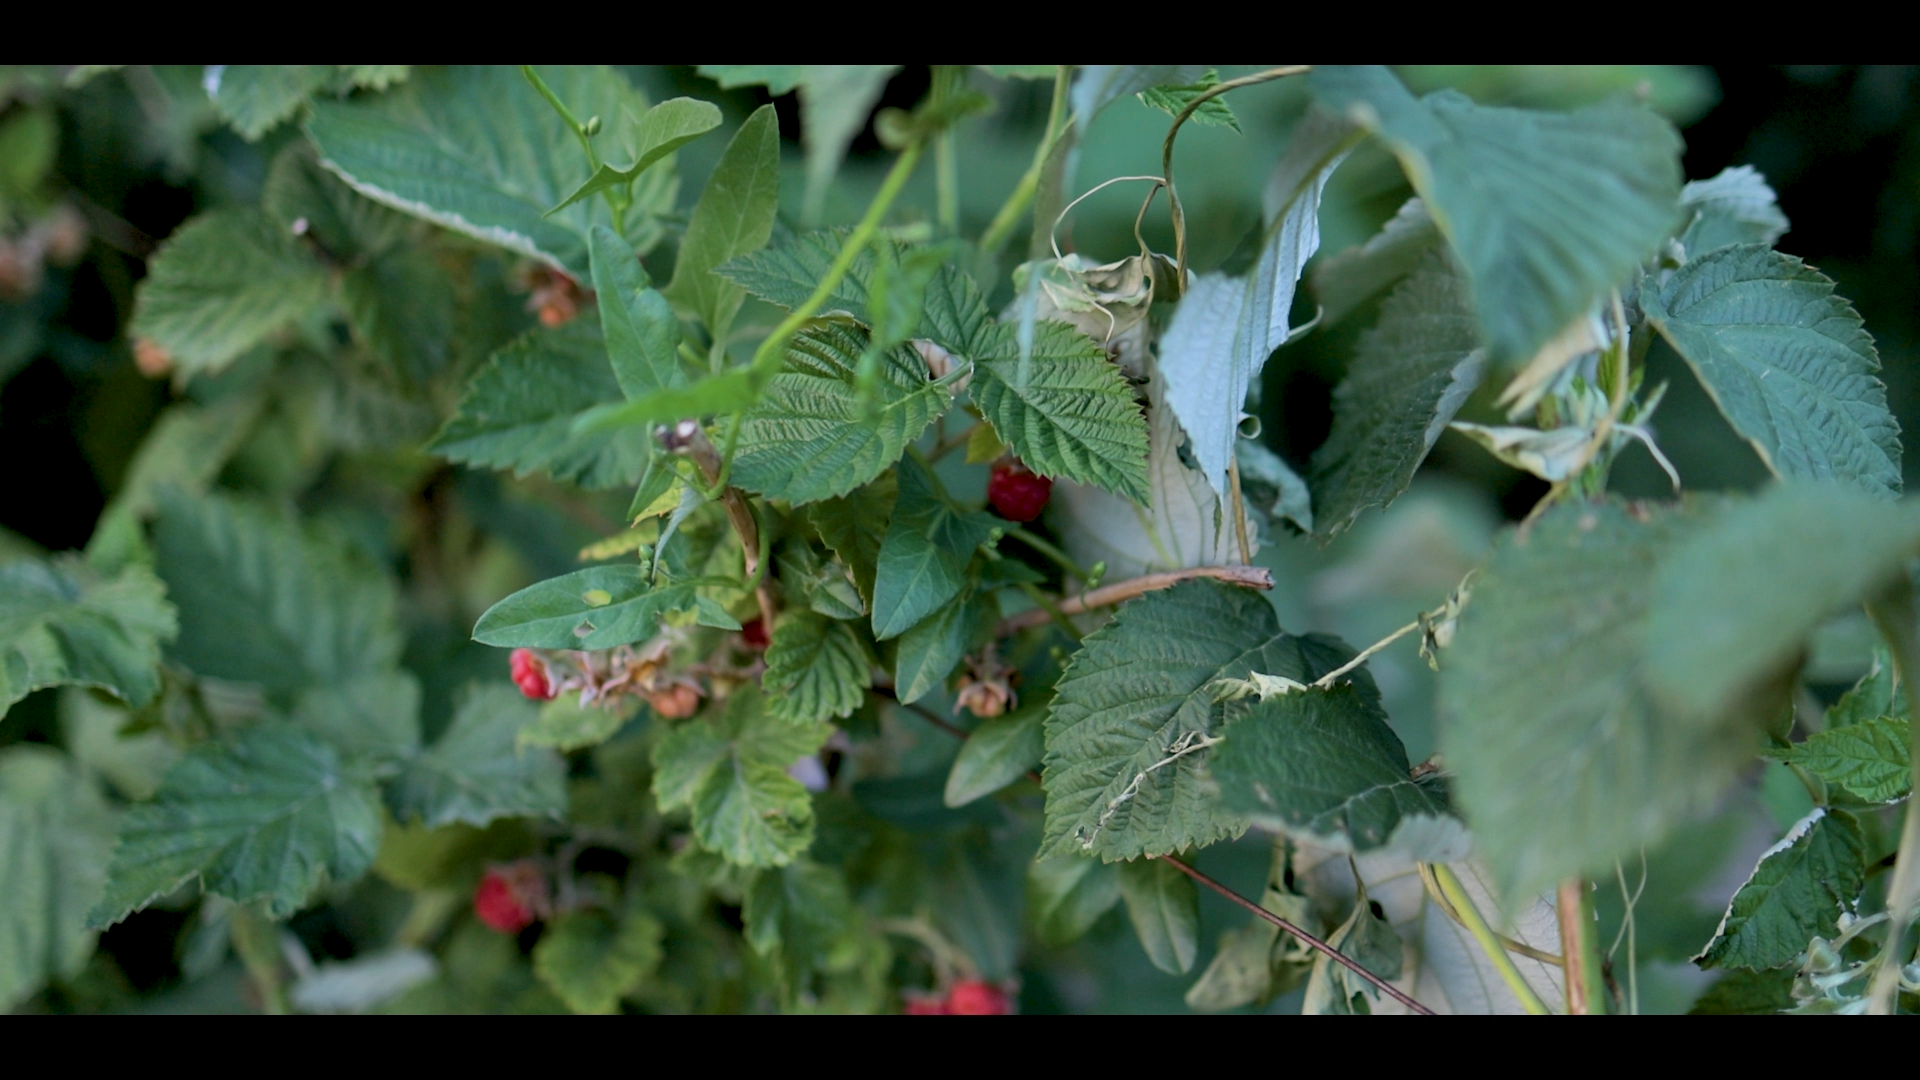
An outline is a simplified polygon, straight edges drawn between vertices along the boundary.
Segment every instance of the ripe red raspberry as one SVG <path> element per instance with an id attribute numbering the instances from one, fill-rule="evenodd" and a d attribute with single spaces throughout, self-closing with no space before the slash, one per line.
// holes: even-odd
<path id="1" fill-rule="evenodd" d="M 535 906 L 524 893 L 528 885 L 514 867 L 490 869 L 485 873 L 473 896 L 473 906 L 476 916 L 487 926 L 501 933 L 516 934 L 536 920 Z"/>
<path id="2" fill-rule="evenodd" d="M 1008 460 L 995 464 L 991 472 L 987 487 L 988 500 L 995 513 L 1005 519 L 1016 522 L 1030 522 L 1039 516 L 1049 501 L 1052 482 L 1049 478 L 1033 473 L 1017 461 Z"/>
<path id="3" fill-rule="evenodd" d="M 510 659 L 510 669 L 512 680 L 527 698 L 546 701 L 555 695 L 547 676 L 543 662 L 527 648 L 514 649 Z"/>
<path id="4" fill-rule="evenodd" d="M 945 1015 L 949 1012 L 945 999 L 935 995 L 909 993 L 904 997 L 902 1015 Z"/>
<path id="5" fill-rule="evenodd" d="M 1009 1015 L 1012 1011 L 1012 999 L 1005 989 L 985 981 L 971 979 L 958 981 L 949 991 L 946 1001 L 946 1013 L 952 1015 Z"/>
<path id="6" fill-rule="evenodd" d="M 746 647 L 755 651 L 763 651 L 769 646 L 770 640 L 768 632 L 763 619 L 756 618 L 745 623 L 742 628 L 741 633 L 743 643 Z"/>

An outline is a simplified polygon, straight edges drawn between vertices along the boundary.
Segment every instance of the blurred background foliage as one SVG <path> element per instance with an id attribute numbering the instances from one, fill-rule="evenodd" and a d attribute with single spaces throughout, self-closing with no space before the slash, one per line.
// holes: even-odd
<path id="1" fill-rule="evenodd" d="M 234 400 L 281 363 L 300 371 L 245 425 L 214 484 L 293 503 L 390 568 L 406 587 L 409 666 L 426 685 L 428 735 L 444 723 L 451 689 L 473 678 L 505 679 L 503 656 L 467 640 L 474 615 L 509 589 L 574 568 L 580 547 L 617 529 L 627 496 L 455 468 L 419 452 L 474 364 L 567 297 L 531 268 L 442 233 L 428 240 L 465 329 L 410 380 L 379 377 L 341 325 L 300 326 L 307 359 L 245 358 L 220 376 L 178 385 L 124 333 L 147 258 L 189 216 L 221 205 L 258 203 L 275 155 L 301 138 L 291 123 L 249 142 L 216 116 L 196 66 L 111 69 L 0 68 L 0 457 L 7 481 L 0 504 L 0 555 L 84 546 L 111 500 L 126 496 L 139 450 L 170 403 Z M 1683 131 L 1689 180 L 1750 163 L 1771 181 L 1793 226 L 1779 246 L 1831 275 L 1860 311 L 1880 350 L 1891 405 L 1908 432 L 1920 421 L 1920 307 L 1920 81 L 1908 67 L 1675 67 L 1428 66 L 1397 69 L 1416 93 L 1451 86 L 1484 103 L 1558 109 L 1638 93 Z M 1286 626 L 1370 642 L 1441 598 L 1483 554 L 1500 524 L 1524 514 L 1544 488 L 1448 432 L 1412 492 L 1324 550 L 1303 538 L 1274 536 L 1260 559 L 1277 571 L 1276 601 Z M 1649 884 L 1634 912 L 1642 1008 L 1683 1010 L 1710 978 L 1687 965 L 1757 852 L 1804 810 L 1805 795 L 1775 767 L 1648 860 Z M 1242 130 L 1188 125 L 1174 160 L 1200 272 L 1244 258 L 1258 225 L 1261 187 L 1306 103 L 1296 80 L 1238 90 L 1230 100 Z M 30 1009 L 245 1008 L 240 969 L 195 960 L 208 912 L 159 906 L 109 931 L 82 977 L 28 1002 Z M 1031 952 L 1021 963 L 1023 1011 L 1177 1011 L 1186 983 L 1151 968 L 1117 910 L 1072 948 Z M 1261 439 L 1301 471 L 1330 428 L 1329 394 L 1369 317 L 1364 310 L 1275 354 L 1260 389 Z M 1048 83 L 993 79 L 973 73 L 995 109 L 959 129 L 962 235 L 978 235 L 1028 164 L 1047 109 Z M 1649 376 L 1674 384 L 1652 426 L 1690 489 L 1753 487 L 1765 472 L 1664 345 L 1654 347 Z M 117 722 L 83 693 L 46 691 L 18 704 L 0 727 L 0 743 L 59 742 L 106 773 L 123 796 L 139 797 L 168 758 L 164 744 L 81 752 Z M 1411 193 L 1386 153 L 1362 147 L 1332 180 L 1322 211 L 1323 258 L 1365 240 Z M 1114 176 L 1157 173 L 1166 114 L 1124 101 L 1096 119 L 1076 152 L 1075 192 Z M 353 955 L 361 939 L 393 934 L 393 886 L 374 880 L 296 918 L 292 928 L 315 957 Z M 1120 184 L 1085 201 L 1057 229 L 1061 245 L 1102 262 L 1134 253 L 1133 222 L 1145 186 Z M 1394 720 L 1416 761 L 1432 752 L 1432 679 L 1409 640 L 1373 663 Z M 685 93 L 720 103 L 732 127 L 768 98 L 761 88 L 723 90 L 688 66 L 626 69 L 653 101 Z M 870 127 L 858 134 L 821 217 L 850 221 L 865 205 L 889 159 Z M 1836 693 L 1865 663 L 1864 626 L 1835 624 L 1812 659 L 1817 691 Z M 775 101 L 786 146 L 782 228 L 798 228 L 804 184 L 798 105 L 791 94 Z M 1268 859 L 1263 840 L 1210 849 L 1201 865 L 1245 894 L 1258 892 Z M 709 137 L 680 151 L 679 213 L 684 215 L 725 141 Z M 1628 451 L 1613 486 L 1631 496 L 1666 497 L 1669 485 L 1643 450 Z M 932 235 L 932 170 L 921 169 L 896 218 L 903 236 Z M 930 87 L 930 68 L 906 66 L 891 79 L 877 107 L 912 107 Z M 1006 894 L 1017 911 L 1020 866 L 952 886 Z M 449 947 L 448 966 L 502 964 L 491 941 Z M 1015 964 L 1008 925 L 977 925 L 978 948 Z M 1203 943 L 1240 918 L 1204 896 Z M 1601 889 L 1606 942 L 1623 923 L 1621 890 Z M 1157 251 L 1173 249 L 1165 213 L 1149 216 L 1142 235 Z M 644 259 L 657 280 L 671 268 L 674 218 L 666 239 Z M 932 735 L 904 755 L 950 758 L 953 748 Z M 764 329 L 774 311 L 750 306 L 739 325 Z M 1301 289 L 1294 324 L 1314 317 L 1312 290 Z M 1482 400 L 1463 419 L 1494 414 Z"/>

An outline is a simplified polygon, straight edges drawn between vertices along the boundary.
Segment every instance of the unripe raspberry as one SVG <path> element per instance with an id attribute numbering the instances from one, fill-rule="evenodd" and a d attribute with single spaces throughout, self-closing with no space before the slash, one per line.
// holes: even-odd
<path id="1" fill-rule="evenodd" d="M 698 710 L 701 696 L 698 688 L 683 682 L 677 682 L 662 687 L 645 695 L 648 703 L 662 719 L 675 720 L 688 718 Z"/>
<path id="2" fill-rule="evenodd" d="M 764 651 L 769 645 L 770 639 L 763 619 L 756 618 L 745 623 L 742 628 L 741 633 L 743 644 L 748 648 L 755 651 Z"/>
<path id="3" fill-rule="evenodd" d="M 515 864 L 510 866 L 491 868 L 485 873 L 474 894 L 473 905 L 476 916 L 487 926 L 501 933 L 516 934 L 537 920 L 544 899 L 545 883 L 532 868 L 523 864 Z"/>
<path id="4" fill-rule="evenodd" d="M 946 1013 L 952 1015 L 1009 1015 L 1012 1011 L 1012 1001 L 1010 996 L 1003 988 L 982 980 L 961 980 L 952 987 L 946 998 Z"/>
<path id="5" fill-rule="evenodd" d="M 1038 517 L 1048 504 L 1052 482 L 1049 478 L 1033 473 L 1017 461 L 1009 460 L 994 464 L 987 486 L 988 501 L 995 513 L 1007 520 L 1022 523 L 1031 521 Z"/>
<path id="6" fill-rule="evenodd" d="M 514 649 L 510 659 L 510 669 L 512 680 L 527 698 L 538 700 L 547 700 L 555 696 L 542 661 L 527 648 Z"/>

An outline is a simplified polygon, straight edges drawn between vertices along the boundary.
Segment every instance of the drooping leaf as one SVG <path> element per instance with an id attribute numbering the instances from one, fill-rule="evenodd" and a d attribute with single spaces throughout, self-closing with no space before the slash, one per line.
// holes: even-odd
<path id="1" fill-rule="evenodd" d="M 1136 94 L 1143 104 L 1176 117 L 1203 92 L 1217 85 L 1219 81 L 1217 70 L 1209 68 L 1197 82 L 1184 85 L 1162 85 L 1149 88 Z M 1223 95 L 1210 98 L 1199 105 L 1189 117 L 1191 122 L 1206 126 L 1227 127 L 1237 132 L 1241 131 L 1240 125 Z"/>
<path id="2" fill-rule="evenodd" d="M 1443 245 L 1442 237 L 1420 198 L 1408 199 L 1378 233 L 1363 244 L 1319 261 L 1312 275 L 1313 293 L 1321 308 L 1321 325 L 1330 327 L 1377 294 L 1385 292 L 1413 270 L 1429 250 Z"/>
<path id="3" fill-rule="evenodd" d="M 266 725 L 245 731 L 232 742 L 206 742 L 191 749 L 167 775 L 153 801 L 131 807 L 123 821 L 104 896 L 88 915 L 88 925 L 104 928 L 198 878 L 209 893 L 243 904 L 260 903 L 272 917 L 283 918 L 298 910 L 324 881 L 351 882 L 373 863 L 382 829 L 380 800 L 371 775 L 348 765 L 331 747 L 312 734 L 284 725 Z"/>
<path id="4" fill-rule="evenodd" d="M 592 225 L 611 223 L 610 210 L 598 200 L 581 201 L 547 217 L 546 212 L 589 179 L 590 170 L 572 131 L 514 66 L 493 65 L 424 69 L 389 94 L 349 101 L 315 101 L 306 127 L 326 166 L 369 198 L 434 223 L 545 262 L 581 280 L 588 276 L 587 232 Z M 633 148 L 646 101 L 615 70 L 596 66 L 542 66 L 538 73 L 576 117 L 601 116 L 604 127 L 598 139 L 601 146 Z M 656 215 L 670 208 L 675 184 L 665 168 L 653 168 L 641 179 L 628 212 L 628 240 L 644 250 L 661 234 Z"/>
<path id="5" fill-rule="evenodd" d="M 790 613 L 775 629 L 765 655 L 766 669 L 763 679 L 768 711 L 774 716 L 798 724 L 811 725 L 851 715 L 860 705 L 871 682 L 872 658 L 854 625 L 806 611 Z"/>
<path id="6" fill-rule="evenodd" d="M 51 981 L 77 978 L 94 950 L 95 936 L 87 927 L 85 914 L 101 893 L 112 845 L 116 818 L 94 779 L 51 748 L 23 743 L 0 752 L 0 898 L 0 1009 L 10 1009 Z"/>
<path id="7" fill-rule="evenodd" d="M 198 216 L 173 235 L 149 264 L 148 275 L 140 287 L 130 333 L 153 341 L 171 356 L 178 371 L 190 375 L 218 371 L 244 352 L 318 307 L 326 298 L 328 282 L 325 268 L 287 228 L 257 210 L 231 207 Z"/>
<path id="8" fill-rule="evenodd" d="M 762 248 L 770 236 L 778 205 L 779 136 L 774 108 L 765 105 L 749 117 L 730 142 L 711 175 L 693 211 L 680 246 L 672 282 L 663 292 L 674 306 L 699 318 L 715 336 L 725 336 L 744 298 L 743 290 L 713 272 L 724 262 Z"/>
<path id="9" fill-rule="evenodd" d="M 1363 888 L 1348 918 L 1327 937 L 1328 943 L 1370 972 L 1388 980 L 1398 979 L 1404 964 L 1404 946 L 1391 925 L 1374 913 Z M 1302 1015 L 1346 1015 L 1372 1012 L 1368 1000 L 1378 1000 L 1381 991 L 1323 953 L 1315 956 L 1302 1005 Z"/>
<path id="10" fill-rule="evenodd" d="M 610 1015 L 618 1012 L 619 999 L 639 989 L 661 962 L 664 927 L 651 915 L 637 908 L 617 917 L 607 912 L 589 909 L 562 916 L 546 929 L 533 951 L 533 967 L 539 978 L 576 1013 Z"/>
<path id="11" fill-rule="evenodd" d="M 1859 799 L 1874 803 L 1891 803 L 1907 797 L 1912 792 L 1912 748 L 1911 720 L 1907 717 L 1883 716 L 1851 726 L 1819 732 L 1786 750 L 1770 751 L 1768 755 L 1800 766 L 1829 785 L 1842 787 Z"/>
<path id="12" fill-rule="evenodd" d="M 313 685 L 340 685 L 357 676 L 392 670 L 402 649 L 393 586 L 380 571 L 350 555 L 342 545 L 262 508 L 220 496 L 189 497 L 171 492 L 163 497 L 155 537 L 156 567 L 179 611 L 180 634 L 168 653 L 198 674 L 260 684 L 270 691 L 288 693 Z"/>
<path id="13" fill-rule="evenodd" d="M 1764 853 L 1751 876 L 1733 898 L 1711 942 L 1694 961 L 1703 967 L 1766 969 L 1782 967 L 1802 955 L 1813 937 L 1834 937 L 1840 913 L 1854 909 L 1865 878 L 1866 843 L 1857 821 L 1845 812 L 1817 808 L 1795 826 L 1783 840 Z"/>
<path id="14" fill-rule="evenodd" d="M 1043 941 L 1055 945 L 1068 945 L 1083 936 L 1096 921 L 1121 900 L 1120 868 L 1075 854 L 1067 854 L 1037 861 L 1029 868 L 1027 894 L 1029 916 Z"/>
<path id="15" fill-rule="evenodd" d="M 497 602 L 480 617 L 473 631 L 474 640 L 495 646 L 588 650 L 606 649 L 647 640 L 659 632 L 662 617 L 691 611 L 710 619 L 713 613 L 700 611 L 698 588 L 707 583 L 696 580 L 651 582 L 645 568 L 632 564 L 615 564 L 587 568 L 529 586 Z M 737 622 L 722 629 L 740 629 Z"/>
<path id="16" fill-rule="evenodd" d="M 335 77 L 334 65 L 224 65 L 208 71 L 206 85 L 216 113 L 250 142 L 257 141 L 267 132 L 295 114 L 311 95 L 329 84 Z"/>
<path id="17" fill-rule="evenodd" d="M 1223 805 L 1333 850 L 1368 851 L 1389 843 L 1404 820 L 1447 816 L 1446 800 L 1412 780 L 1405 748 L 1390 727 L 1369 679 L 1366 684 L 1344 682 L 1326 690 L 1311 688 L 1229 707 L 1222 741 L 1209 762 Z"/>
<path id="18" fill-rule="evenodd" d="M 1454 790 L 1506 903 L 1515 904 L 1575 873 L 1601 873 L 1659 839 L 1676 823 L 1711 806 L 1758 750 L 1772 688 L 1756 687 L 1756 700 L 1727 716 L 1669 713 L 1646 685 L 1646 635 L 1661 561 L 1697 524 L 1683 512 L 1651 512 L 1608 504 L 1558 506 L 1500 545 L 1476 581 L 1441 670 L 1442 750 L 1457 778 Z"/>
<path id="19" fill-rule="evenodd" d="M 1658 289 L 1642 289 L 1641 304 L 1648 317 L 1690 365 L 1730 423 L 1746 438 L 1776 475 L 1792 479 L 1841 481 L 1890 499 L 1902 489 L 1899 425 L 1887 406 L 1877 353 L 1852 306 L 1835 293 L 1832 281 L 1798 259 L 1758 245 L 1736 245 L 1690 260 Z"/>
<path id="20" fill-rule="evenodd" d="M 1150 961 L 1159 969 L 1170 974 L 1184 974 L 1191 970 L 1196 958 L 1199 916 L 1197 890 L 1191 878 L 1163 860 L 1136 860 L 1119 866 L 1120 889 L 1137 936 Z"/>
<path id="21" fill-rule="evenodd" d="M 1325 182 L 1363 133 L 1352 124 L 1316 109 L 1301 122 L 1269 181 L 1265 197 L 1266 234 L 1255 266 L 1244 279 L 1205 274 L 1192 281 L 1161 343 L 1158 363 L 1168 382 L 1166 399 L 1189 436 L 1193 457 L 1217 493 L 1227 493 L 1228 473 L 1249 386 L 1257 379 L 1269 355 L 1289 337 L 1289 312 L 1302 268 L 1319 247 L 1319 203 Z"/>
<path id="22" fill-rule="evenodd" d="M 1803 644 L 1824 618 L 1858 605 L 1906 570 L 1907 561 L 1920 550 L 1920 516 L 1909 506 L 1880 502 L 1870 495 L 1836 485 L 1789 485 L 1775 488 L 1714 518 L 1669 554 L 1655 582 L 1647 629 L 1647 682 L 1653 692 L 1675 709 L 1707 713 L 1723 711 L 1752 685 L 1791 665 Z"/>
<path id="23" fill-rule="evenodd" d="M 653 792 L 662 810 L 687 809 L 691 814 L 694 833 L 701 846 L 740 866 L 785 866 L 812 843 L 814 815 L 810 795 L 785 769 L 800 757 L 815 753 L 833 731 L 829 724 L 796 724 L 770 715 L 759 692 L 749 686 L 733 692 L 723 709 L 671 729 L 655 744 Z"/>
<path id="24" fill-rule="evenodd" d="M 562 816 L 566 807 L 565 762 L 547 748 L 517 745 L 520 731 L 537 720 L 538 709 L 511 686 L 491 685 L 473 690 L 457 708 L 451 727 L 431 747 L 408 763 L 394 785 L 390 797 L 398 818 L 416 817 L 429 828 L 460 822 L 483 827 L 497 818 L 515 816 Z"/>
<path id="25" fill-rule="evenodd" d="M 1468 273 L 1491 358 L 1503 366 L 1521 363 L 1619 284 L 1669 235 L 1678 218 L 1680 140 L 1668 123 L 1646 107 L 1615 100 L 1564 114 L 1479 106 L 1455 91 L 1440 91 L 1418 100 L 1384 68 L 1317 66 L 1307 79 L 1318 100 L 1383 137 Z"/>
<path id="26" fill-rule="evenodd" d="M 601 163 L 591 177 L 548 213 L 552 214 L 602 191 L 630 184 L 649 168 L 688 143 L 718 126 L 722 118 L 719 108 L 708 102 L 682 97 L 671 99 L 654 106 L 639 118 L 630 135 L 634 157 L 633 162 L 623 168 Z"/>
<path id="27" fill-rule="evenodd" d="M 1285 460 L 1255 440 L 1243 438 L 1235 444 L 1235 459 L 1239 467 L 1243 501 L 1257 518 L 1263 518 L 1269 527 L 1278 528 L 1282 522 L 1290 522 L 1303 532 L 1312 533 L 1314 526 L 1311 492 L 1307 484 Z"/>
<path id="28" fill-rule="evenodd" d="M 1012 713 L 987 720 L 969 734 L 954 762 L 946 782 L 944 801 L 950 807 L 960 807 L 1000 790 L 1036 768 L 1040 764 L 1044 751 L 1044 705 L 1028 705 Z"/>
<path id="29" fill-rule="evenodd" d="M 952 378 L 930 380 L 926 363 L 908 346 L 886 350 L 872 401 L 863 407 L 856 384 L 860 357 L 869 344 L 865 331 L 849 321 L 818 321 L 794 336 L 788 347 L 785 369 L 770 380 L 759 403 L 749 410 L 741 427 L 733 474 L 738 486 L 798 505 L 842 495 L 884 472 L 950 403 Z"/>
<path id="30" fill-rule="evenodd" d="M 966 568 L 976 548 L 987 539 L 996 520 L 981 512 L 963 512 L 944 497 L 930 471 L 914 457 L 903 458 L 897 473 L 899 494 L 876 560 L 872 624 L 875 637 L 883 641 L 898 636 L 957 597 L 966 585 Z"/>
<path id="31" fill-rule="evenodd" d="M 35 689 L 64 684 L 99 687 L 137 707 L 147 704 L 159 690 L 158 667 L 162 643 L 175 637 L 178 621 L 161 582 L 145 566 L 127 565 L 111 576 L 102 575 L 86 563 L 68 556 L 50 562 L 26 557 L 0 565 L 0 719 L 13 704 Z"/>
<path id="32" fill-rule="evenodd" d="M 1315 520 L 1322 538 L 1342 532 L 1369 506 L 1385 506 L 1406 490 L 1420 464 L 1483 377 L 1485 357 L 1466 282 L 1443 251 L 1431 247 L 1382 305 L 1379 322 L 1362 337 L 1355 358 L 1335 394 L 1333 431 L 1314 456 L 1311 486 L 1315 494 Z"/>
<path id="33" fill-rule="evenodd" d="M 980 609 L 973 594 L 964 592 L 902 633 L 898 639 L 895 666 L 895 691 L 902 704 L 917 701 L 943 684 L 962 658 L 973 638 L 980 616 Z"/>
<path id="34" fill-rule="evenodd" d="M 647 274 L 627 242 L 602 225 L 593 227 L 589 235 L 593 277 L 605 345 L 620 391 L 630 400 L 686 384 L 687 380 L 676 353 L 681 335 L 678 322 L 665 298 L 651 287 Z"/>
<path id="35" fill-rule="evenodd" d="M 1706 180 L 1689 182 L 1682 188 L 1680 202 L 1690 219 L 1678 238 L 1689 261 L 1728 246 L 1743 244 L 1773 245 L 1789 228 L 1789 221 L 1777 205 L 1777 197 L 1762 175 L 1751 166 L 1733 166 Z"/>
<path id="36" fill-rule="evenodd" d="M 650 444 L 644 427 L 626 427 L 604 432 L 577 433 L 574 420 L 586 409 L 622 398 L 621 384 L 598 327 L 583 318 L 556 329 L 534 331 L 502 349 L 474 376 L 457 410 L 428 449 L 464 464 L 513 470 L 517 476 L 543 470 L 558 479 L 592 488 L 634 484 L 645 466 Z"/>
<path id="37" fill-rule="evenodd" d="M 1247 819 L 1217 804 L 1204 770 L 1220 709 L 1208 687 L 1216 680 L 1261 672 L 1305 682 L 1339 664 L 1340 648 L 1330 639 L 1291 636 L 1281 631 L 1271 607 L 1260 593 L 1199 578 L 1129 601 L 1108 624 L 1086 638 L 1059 680 L 1046 724 L 1045 786 L 1048 798 L 1041 855 L 1092 853 L 1110 861 L 1171 853 L 1239 834 Z"/>

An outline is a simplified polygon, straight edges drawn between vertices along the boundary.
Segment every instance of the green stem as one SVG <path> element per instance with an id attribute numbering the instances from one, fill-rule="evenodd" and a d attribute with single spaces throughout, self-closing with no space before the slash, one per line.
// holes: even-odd
<path id="1" fill-rule="evenodd" d="M 958 173 L 953 124 L 946 124 L 935 137 L 936 217 L 946 236 L 959 235 Z M 945 101 L 965 77 L 965 67 L 939 66 L 934 69 L 933 96 L 936 107 Z"/>
<path id="2" fill-rule="evenodd" d="M 1566 995 L 1569 1014 L 1604 1015 L 1608 1010 L 1602 963 L 1598 950 L 1595 915 L 1591 899 L 1591 889 L 1584 878 L 1574 877 L 1562 883 L 1558 891 L 1558 910 L 1566 977 Z"/>
<path id="3" fill-rule="evenodd" d="M 889 172 L 866 213 L 849 236 L 826 274 L 806 301 L 790 313 L 758 347 L 749 366 L 756 377 L 762 380 L 777 371 L 786 340 L 820 310 L 849 271 L 854 261 L 876 234 L 880 222 L 900 194 L 920 157 L 923 145 L 916 141 L 904 149 Z"/>
<path id="4" fill-rule="evenodd" d="M 1430 864 L 1434 878 L 1448 902 L 1454 909 L 1522 1006 L 1530 1014 L 1548 1016 L 1551 1012 L 1518 970 L 1504 947 L 1448 865 L 1441 863 Z"/>
<path id="5" fill-rule="evenodd" d="M 1914 805 L 1920 798 L 1920 722 L 1913 725 L 1914 750 L 1912 756 L 1915 796 L 1908 800 L 1892 878 L 1887 887 L 1888 929 L 1869 994 L 1869 1014 L 1890 1015 L 1895 1011 L 1904 942 L 1920 899 L 1920 812 Z M 1896 676 L 1911 698 L 1920 675 L 1920 613 L 1912 584 L 1903 573 L 1886 592 L 1866 605 L 1866 610 L 1890 648 Z"/>
<path id="6" fill-rule="evenodd" d="M 1184 286 L 1187 268 L 1187 254 L 1184 212 L 1173 184 L 1172 155 L 1178 131 L 1197 109 L 1207 101 L 1231 90 L 1308 72 L 1311 66 L 1297 65 L 1270 69 L 1220 83 L 1197 95 L 1175 116 L 1163 145 L 1163 177 L 1169 197 L 1176 243 L 1177 280 Z"/>
<path id="7" fill-rule="evenodd" d="M 1073 641 L 1081 640 L 1081 633 L 1055 601 L 1048 597 L 1031 583 L 1023 582 L 1018 587 L 1041 608 L 1046 611 L 1057 627 Z"/>
<path id="8" fill-rule="evenodd" d="M 591 168 L 596 171 L 600 164 L 584 126 L 542 79 L 531 65 L 521 65 L 520 69 L 523 75 L 567 123 L 570 130 L 580 142 L 586 154 Z"/>
<path id="9" fill-rule="evenodd" d="M 990 256 L 998 251 L 1011 235 L 1020 218 L 1034 198 L 1049 159 L 1068 130 L 1065 111 L 1071 68 L 1063 65 L 1056 74 L 1047 127 L 1030 166 L 995 216 L 980 240 L 980 250 L 983 256 Z"/>
<path id="10" fill-rule="evenodd" d="M 1061 549 L 1040 537 L 1021 527 L 1014 525 L 1006 527 L 1006 534 L 1038 552 L 1060 567 L 1063 571 L 1074 578 L 1083 582 L 1087 580 L 1087 573 L 1083 570 Z"/>

